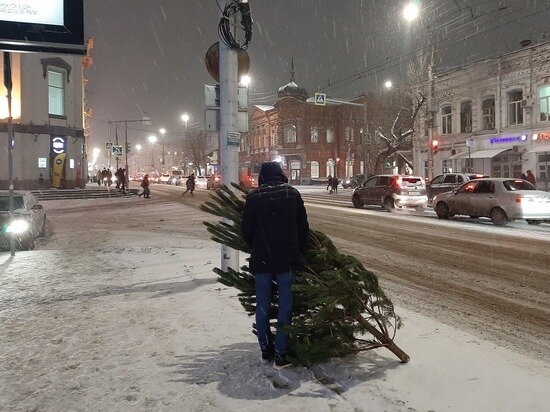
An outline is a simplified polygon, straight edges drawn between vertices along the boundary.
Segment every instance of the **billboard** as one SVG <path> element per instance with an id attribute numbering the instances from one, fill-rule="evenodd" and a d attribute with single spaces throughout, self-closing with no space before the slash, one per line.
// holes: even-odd
<path id="1" fill-rule="evenodd" d="M 77 54 L 84 54 L 83 4 L 83 0 L 0 0 L 0 50 L 32 51 Z"/>

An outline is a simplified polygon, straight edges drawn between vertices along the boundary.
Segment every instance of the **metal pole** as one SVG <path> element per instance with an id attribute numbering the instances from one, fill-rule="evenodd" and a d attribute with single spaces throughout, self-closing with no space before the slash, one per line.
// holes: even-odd
<path id="1" fill-rule="evenodd" d="M 129 122 L 125 121 L 125 171 L 125 179 L 124 186 L 125 190 L 127 190 L 129 186 L 129 176 L 128 155 L 129 148 L 128 141 L 128 123 Z"/>
<path id="2" fill-rule="evenodd" d="M 118 124 L 115 124 L 115 135 L 116 143 L 117 147 L 119 145 L 118 130 Z M 120 157 L 116 156 L 116 168 L 117 172 L 119 168 L 119 158 Z"/>
<path id="3" fill-rule="evenodd" d="M 432 110 L 432 105 L 435 92 L 434 87 L 434 68 L 435 46 L 435 42 L 434 35 L 435 34 L 431 33 L 431 52 L 430 63 L 428 68 L 429 86 L 430 87 L 428 99 L 428 108 L 430 116 L 430 121 L 428 133 L 428 178 L 431 180 L 433 177 L 433 153 L 432 149 L 433 139 L 433 131 L 435 124 L 435 118 L 434 113 Z"/>
<path id="4" fill-rule="evenodd" d="M 545 191 L 548 191 L 549 189 L 549 175 L 550 169 L 548 168 L 548 164 L 549 152 L 545 152 Z"/>
<path id="5" fill-rule="evenodd" d="M 471 171 L 471 148 L 472 147 L 468 146 L 468 165 L 467 170 L 469 174 Z"/>
<path id="6" fill-rule="evenodd" d="M 4 52 L 4 84 L 7 90 L 8 110 L 7 128 L 8 140 L 8 177 L 9 199 L 9 206 L 10 222 L 14 217 L 14 195 L 13 172 L 14 137 L 12 118 L 12 88 L 13 86 L 12 81 L 11 56 L 9 52 Z M 15 256 L 15 239 L 10 234 L 10 250 L 11 256 Z"/>
<path id="7" fill-rule="evenodd" d="M 237 50 L 232 49 L 225 44 L 220 37 L 220 147 L 221 151 L 220 155 L 222 182 L 229 187 L 231 182 L 238 182 L 238 154 L 239 147 L 228 145 L 229 134 L 233 132 L 237 132 L 238 88 L 238 71 Z M 232 249 L 225 245 L 221 245 L 221 269 L 225 271 L 229 268 L 239 270 L 239 256 L 238 251 Z M 233 24 L 236 25 L 236 14 L 233 17 Z M 225 219 L 226 224 L 231 221 Z"/>
<path id="8" fill-rule="evenodd" d="M 365 103 L 364 110 L 364 121 L 363 136 L 364 160 L 363 177 L 363 181 L 367 181 L 368 171 L 368 160 L 369 158 L 367 144 L 368 129 L 367 110 L 367 106 Z"/>

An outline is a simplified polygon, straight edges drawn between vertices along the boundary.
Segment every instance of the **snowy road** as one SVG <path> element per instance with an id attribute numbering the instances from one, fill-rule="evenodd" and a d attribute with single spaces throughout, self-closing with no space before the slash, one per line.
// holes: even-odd
<path id="1" fill-rule="evenodd" d="M 154 186 L 151 200 L 139 198 L 44 202 L 49 218 L 46 238 L 39 241 L 35 251 L 18 253 L 12 260 L 7 253 L 0 253 L 0 410 L 187 411 L 408 411 L 543 411 L 550 402 L 550 364 L 495 344 L 494 325 L 487 325 L 488 333 L 481 333 L 482 316 L 491 313 L 490 307 L 473 305 L 492 279 L 495 289 L 518 286 L 497 270 L 482 276 L 486 287 L 466 285 L 473 280 L 460 271 L 440 276 L 432 265 L 448 266 L 447 261 L 427 259 L 417 247 L 431 250 L 442 245 L 431 245 L 425 232 L 417 241 L 404 239 L 415 235 L 407 218 L 371 211 L 375 216 L 353 229 L 327 230 L 341 247 L 358 255 L 378 271 L 406 324 L 398 334 L 397 341 L 411 356 L 413 362 L 402 366 L 389 351 L 379 349 L 310 369 L 296 368 L 280 373 L 259 364 L 257 345 L 250 329 L 252 319 L 246 316 L 236 297 L 236 292 L 219 284 L 212 270 L 219 260 L 219 246 L 208 240 L 202 221 L 210 218 L 196 209 L 207 197 L 206 191 L 198 191 L 196 196 L 181 196 L 181 188 Z M 307 203 L 313 226 L 322 227 L 327 215 L 350 224 L 363 212 Z M 447 238 L 445 226 L 437 226 L 429 231 L 435 242 Z M 447 290 L 429 283 L 421 269 L 432 275 L 434 284 L 448 277 Z M 455 284 L 465 283 L 469 292 L 457 300 L 452 296 L 461 293 Z M 462 311 L 471 313 L 471 323 L 461 322 Z M 491 317 L 504 317 L 501 307 L 494 307 Z M 537 290 L 541 300 L 548 298 L 542 283 Z M 383 235 L 388 226 L 403 236 L 397 240 L 395 233 Z M 403 264 L 411 266 L 406 277 L 398 267 Z M 377 240 L 391 253 L 370 244 Z M 514 309 L 517 305 L 511 292 L 508 297 Z M 514 240 L 506 234 L 498 242 Z M 456 251 L 448 254 L 450 260 L 457 259 Z M 501 339 L 510 348 L 514 340 Z M 532 319 L 523 319 L 534 329 Z M 504 321 L 494 320 L 503 329 Z M 536 289 L 526 281 L 526 289 Z M 533 308 L 544 306 L 533 301 Z M 414 311 L 403 308 L 411 304 Z"/>

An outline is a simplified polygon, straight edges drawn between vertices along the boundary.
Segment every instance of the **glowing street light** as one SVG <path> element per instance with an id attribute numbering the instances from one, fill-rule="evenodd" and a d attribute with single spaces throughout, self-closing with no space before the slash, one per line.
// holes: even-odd
<path id="1" fill-rule="evenodd" d="M 403 17 L 409 22 L 411 22 L 415 20 L 419 15 L 419 8 L 416 2 L 411 2 L 407 4 L 403 10 Z"/>
<path id="2" fill-rule="evenodd" d="M 101 150 L 100 149 L 96 147 L 96 148 L 93 149 L 93 154 L 94 156 L 98 156 Z"/>
<path id="3" fill-rule="evenodd" d="M 188 120 L 189 122 L 190 117 L 187 113 L 185 113 L 181 115 L 181 119 L 187 126 Z"/>
<path id="4" fill-rule="evenodd" d="M 152 144 L 156 143 L 158 139 L 157 138 L 155 135 L 151 135 L 148 137 L 148 141 Z"/>
<path id="5" fill-rule="evenodd" d="M 248 87 L 251 83 L 252 80 L 250 76 L 247 74 L 242 76 L 240 82 L 243 86 Z"/>
<path id="6" fill-rule="evenodd" d="M 135 149 L 139 152 L 141 151 L 142 147 L 140 144 L 137 144 L 135 147 Z"/>
<path id="7" fill-rule="evenodd" d="M 391 80 L 386 80 L 384 84 L 384 87 L 389 90 L 390 89 L 392 88 L 393 84 Z"/>

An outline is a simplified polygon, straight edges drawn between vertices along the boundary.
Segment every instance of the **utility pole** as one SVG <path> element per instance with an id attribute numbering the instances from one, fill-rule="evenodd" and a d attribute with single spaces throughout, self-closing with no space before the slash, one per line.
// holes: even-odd
<path id="1" fill-rule="evenodd" d="M 238 110 L 238 72 L 237 49 L 233 49 L 224 43 L 223 39 L 220 39 L 220 142 L 221 154 L 220 152 L 222 182 L 229 187 L 231 182 L 238 182 L 238 149 L 228 146 L 229 135 L 237 132 Z M 221 269 L 226 272 L 229 267 L 235 270 L 239 270 L 239 252 L 225 245 L 221 245 Z M 231 23 L 234 28 L 236 25 L 236 14 L 233 14 Z M 223 219 L 227 223 L 231 223 L 227 219 Z"/>
<path id="2" fill-rule="evenodd" d="M 364 159 L 363 158 L 364 163 L 363 174 L 363 180 L 366 181 L 367 179 L 368 173 L 369 155 L 367 145 L 368 135 L 369 131 L 367 115 L 367 106 L 366 101 L 363 109 L 364 111 L 364 117 L 363 140 L 363 151 L 364 151 L 363 155 Z"/>
<path id="3" fill-rule="evenodd" d="M 118 132 L 118 124 L 115 124 L 115 139 L 117 147 L 119 145 Z M 119 166 L 119 157 L 117 156 L 115 156 L 116 160 L 116 169 L 118 172 Z"/>
<path id="4" fill-rule="evenodd" d="M 435 95 L 435 87 L 434 70 L 435 60 L 434 62 L 435 54 L 435 34 L 431 32 L 430 36 L 431 40 L 430 63 L 428 69 L 429 90 L 428 101 L 429 122 L 428 137 L 427 147 L 428 153 L 428 179 L 432 180 L 434 171 L 433 158 L 433 142 L 435 123 L 436 117 L 432 107 Z"/>
<path id="5" fill-rule="evenodd" d="M 129 187 L 129 177 L 128 156 L 129 147 L 128 140 L 128 121 L 126 120 L 124 121 L 125 129 L 125 150 L 124 148 L 125 154 L 125 171 L 124 175 L 125 179 L 124 185 L 125 191 L 127 191 Z"/>
<path id="6" fill-rule="evenodd" d="M 9 203 L 9 207 L 10 221 L 14 219 L 14 194 L 13 171 L 14 138 L 12 111 L 12 91 L 13 85 L 12 80 L 11 57 L 9 52 L 3 52 L 4 62 L 4 84 L 7 90 L 8 110 L 7 128 L 8 140 L 8 175 Z M 10 252 L 11 256 L 15 256 L 15 241 L 14 237 L 10 235 Z"/>

